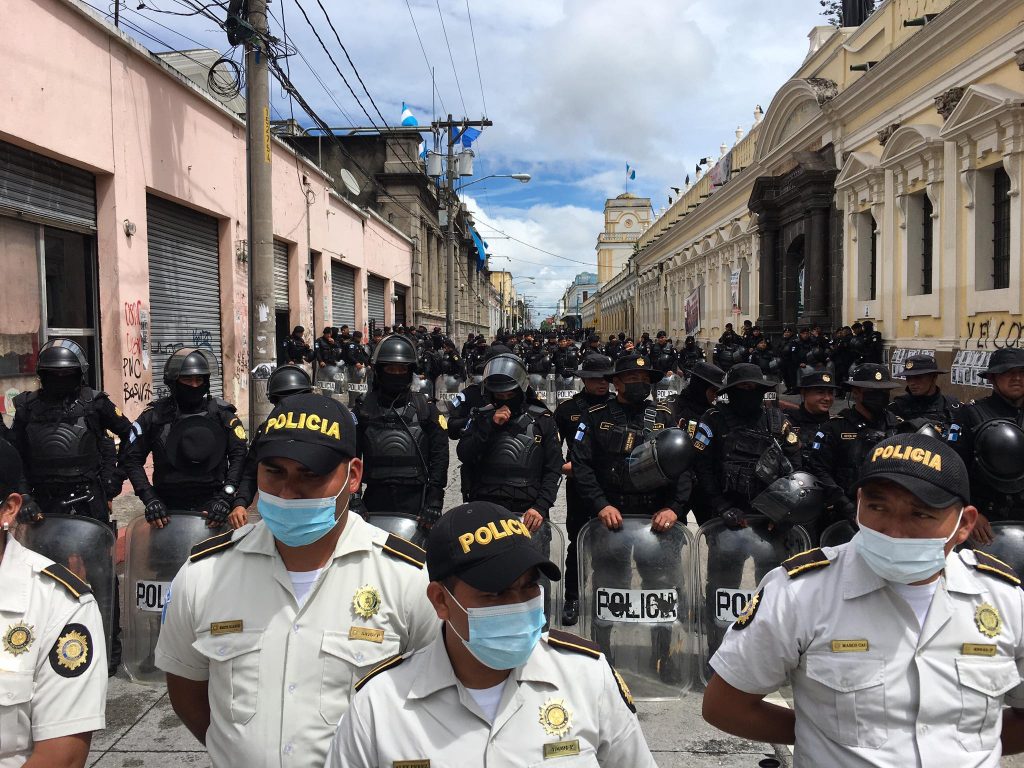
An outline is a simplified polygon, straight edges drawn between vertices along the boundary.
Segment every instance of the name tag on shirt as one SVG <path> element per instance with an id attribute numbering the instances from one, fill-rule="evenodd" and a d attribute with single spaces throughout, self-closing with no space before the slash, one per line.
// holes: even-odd
<path id="1" fill-rule="evenodd" d="M 851 640 L 831 640 L 831 651 L 834 653 L 857 652 L 867 652 L 869 649 L 869 642 L 865 639 L 855 639 Z"/>
<path id="2" fill-rule="evenodd" d="M 214 622 L 210 624 L 210 635 L 216 636 L 235 633 L 239 633 L 243 631 L 243 620 L 230 620 L 232 621 Z"/>
<path id="3" fill-rule="evenodd" d="M 393 768 L 430 768 L 430 759 L 422 759 L 420 760 L 413 760 L 393 761 L 392 764 Z"/>
<path id="4" fill-rule="evenodd" d="M 575 739 L 570 741 L 564 741 L 546 744 L 543 745 L 544 760 L 560 757 L 580 754 L 579 739 Z"/>
<path id="5" fill-rule="evenodd" d="M 964 643 L 961 650 L 962 655 L 975 656 L 982 656 L 991 657 L 996 655 L 997 648 L 995 644 L 986 644 Z"/>
<path id="6" fill-rule="evenodd" d="M 349 640 L 364 640 L 376 643 L 382 643 L 384 638 L 384 630 L 365 627 L 351 626 L 349 632 Z"/>

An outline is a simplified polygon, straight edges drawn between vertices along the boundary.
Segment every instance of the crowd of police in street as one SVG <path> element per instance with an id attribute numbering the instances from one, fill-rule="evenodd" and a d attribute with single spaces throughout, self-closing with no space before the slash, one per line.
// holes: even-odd
<path id="1" fill-rule="evenodd" d="M 161 373 L 168 392 L 131 422 L 104 392 L 89 388 L 86 352 L 68 338 L 48 341 L 38 353 L 39 389 L 17 396 L 12 426 L 0 425 L 0 585 L 0 723 L 0 765 L 82 766 L 94 731 L 102 729 L 106 680 L 123 665 L 134 679 L 165 679 L 173 709 L 218 765 L 404 766 L 545 764 L 653 766 L 626 677 L 685 690 L 691 655 L 672 621 L 644 625 L 644 667 L 634 670 L 617 624 L 593 608 L 595 580 L 683 600 L 677 568 L 692 513 L 707 559 L 700 617 L 706 719 L 725 731 L 754 740 L 793 744 L 797 765 L 997 765 L 1000 755 L 1024 750 L 1024 592 L 1015 568 L 1024 562 L 1024 349 L 998 349 L 989 358 L 990 396 L 964 404 L 941 391 L 935 357 L 911 355 L 897 379 L 885 363 L 882 335 L 867 320 L 826 335 L 820 327 L 788 328 L 774 341 L 751 324 L 727 329 L 708 354 L 692 335 L 676 346 L 664 331 L 633 338 L 525 330 L 467 337 L 461 347 L 438 328 L 372 328 L 366 343 L 359 331 L 327 327 L 311 344 L 302 326 L 281 343 L 281 362 L 263 383 L 274 411 L 249 435 L 232 404 L 210 393 L 220 363 L 208 350 L 186 346 L 171 355 Z M 114 572 L 111 504 L 128 480 L 145 511 L 128 529 L 129 562 L 123 598 Z M 750 557 L 757 585 L 731 623 L 713 622 L 712 589 L 739 590 Z M 136 617 L 134 583 L 162 583 L 159 612 Z M 550 514 L 564 480 L 567 515 L 564 547 Z M 788 680 L 793 685 L 795 714 L 763 700 Z M 137 627 L 151 621 L 152 638 L 122 643 L 122 613 Z M 169 572 L 152 564 L 170 541 L 185 547 Z M 459 492 L 447 487 L 452 440 L 461 466 Z M 767 545 L 768 558 L 742 550 L 748 540 Z M 581 624 L 585 638 L 554 628 Z"/>

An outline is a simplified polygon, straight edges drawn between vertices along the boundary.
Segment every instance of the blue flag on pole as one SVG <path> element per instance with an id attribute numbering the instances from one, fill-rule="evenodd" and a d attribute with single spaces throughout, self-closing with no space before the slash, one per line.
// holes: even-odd
<path id="1" fill-rule="evenodd" d="M 635 168 L 633 168 L 628 164 L 626 164 L 626 173 L 627 179 L 631 180 L 635 180 L 636 176 Z"/>
<path id="2" fill-rule="evenodd" d="M 403 126 L 418 126 L 418 121 L 412 112 L 410 107 L 403 101 L 402 105 L 401 124 Z"/>

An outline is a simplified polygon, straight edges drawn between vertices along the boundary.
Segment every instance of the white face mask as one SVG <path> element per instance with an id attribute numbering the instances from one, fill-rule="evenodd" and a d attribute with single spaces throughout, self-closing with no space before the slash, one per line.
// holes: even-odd
<path id="1" fill-rule="evenodd" d="M 947 538 L 893 538 L 863 525 L 860 520 L 858 503 L 857 523 L 860 529 L 853 540 L 861 557 L 876 574 L 885 580 L 905 584 L 909 584 L 925 580 L 942 570 L 945 566 L 946 555 L 944 547 L 958 532 L 963 510 L 961 506 L 953 532 Z"/>

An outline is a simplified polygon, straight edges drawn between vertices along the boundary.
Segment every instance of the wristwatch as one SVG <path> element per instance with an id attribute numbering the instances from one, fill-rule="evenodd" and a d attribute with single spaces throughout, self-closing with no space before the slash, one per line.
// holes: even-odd
<path id="1" fill-rule="evenodd" d="M 226 497 L 231 498 L 233 497 L 236 491 L 236 487 L 230 484 L 226 484 L 223 488 L 223 492 Z"/>

